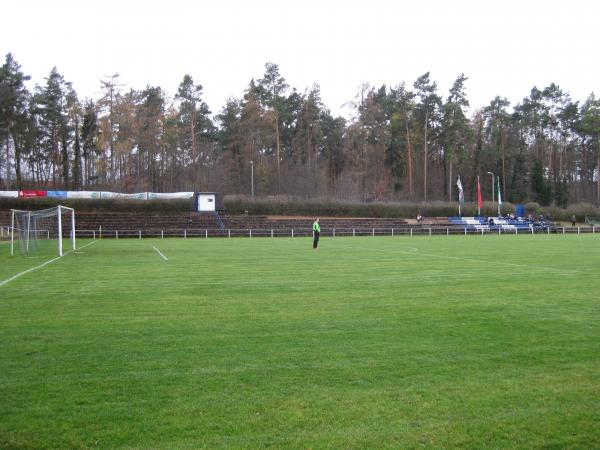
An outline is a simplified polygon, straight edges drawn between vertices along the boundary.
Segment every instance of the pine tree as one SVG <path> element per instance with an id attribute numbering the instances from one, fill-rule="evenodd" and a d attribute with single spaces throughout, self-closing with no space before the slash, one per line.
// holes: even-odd
<path id="1" fill-rule="evenodd" d="M 268 61 L 265 65 L 265 73 L 262 79 L 259 79 L 257 88 L 258 96 L 262 103 L 270 108 L 273 118 L 273 126 L 275 134 L 275 155 L 277 171 L 277 187 L 279 193 L 280 187 L 280 168 L 281 160 L 280 137 L 280 118 L 283 107 L 284 99 L 283 95 L 289 86 L 285 83 L 285 79 L 280 74 L 278 65 Z"/>
<path id="2" fill-rule="evenodd" d="M 82 152 L 83 162 L 82 181 L 84 186 L 89 187 L 93 179 L 95 179 L 94 166 L 94 159 L 97 153 L 97 144 L 99 128 L 98 127 L 98 117 L 96 107 L 92 100 L 88 100 L 85 104 L 81 129 Z"/>
<path id="3" fill-rule="evenodd" d="M 199 84 L 195 84 L 191 76 L 186 74 L 178 89 L 175 99 L 179 101 L 178 116 L 178 120 L 180 131 L 180 149 L 184 151 L 192 165 L 199 171 L 200 156 L 198 147 L 202 132 L 202 123 L 206 121 L 210 112 L 207 105 L 202 99 L 202 93 L 203 87 Z"/>
<path id="4" fill-rule="evenodd" d="M 64 77 L 58 73 L 57 69 L 53 68 L 43 88 L 38 86 L 35 93 L 36 108 L 40 118 L 39 129 L 41 136 L 41 143 L 46 159 L 49 164 L 49 176 L 54 187 L 61 186 L 65 188 L 69 187 L 70 165 L 70 154 L 69 147 L 72 136 L 72 129 L 68 120 L 68 95 L 72 91 L 71 83 L 65 81 Z"/>
<path id="5" fill-rule="evenodd" d="M 445 161 L 444 170 L 445 178 L 444 189 L 448 197 L 448 201 L 452 201 L 453 167 L 454 163 L 459 162 L 465 157 L 466 147 L 470 139 L 470 131 L 469 122 L 466 116 L 464 108 L 468 107 L 469 103 L 466 97 L 464 84 L 468 78 L 464 74 L 460 74 L 451 87 L 448 98 L 442 107 L 442 128 L 441 132 L 444 149 L 443 157 Z"/>
<path id="6" fill-rule="evenodd" d="M 386 116 L 389 122 L 389 138 L 386 148 L 386 158 L 385 162 L 392 176 L 394 192 L 402 190 L 402 178 L 406 173 L 408 176 L 408 194 L 409 198 L 413 198 L 413 156 L 411 135 L 412 131 L 412 119 L 414 106 L 413 102 L 414 94 L 406 89 L 405 84 L 403 83 L 391 89 L 386 101 Z"/>
<path id="7" fill-rule="evenodd" d="M 230 98 L 227 101 L 221 112 L 216 118 L 219 125 L 217 136 L 217 141 L 221 152 L 230 162 L 228 188 L 237 193 L 246 192 L 251 192 L 251 175 L 245 176 L 250 170 L 249 166 L 251 159 L 247 159 L 243 152 L 243 147 L 240 132 L 240 124 L 242 108 L 240 99 Z"/>
<path id="8" fill-rule="evenodd" d="M 345 119 L 341 117 L 334 118 L 328 111 L 323 111 L 321 118 L 324 147 L 323 153 L 327 161 L 327 171 L 328 183 L 330 191 L 334 190 L 336 183 L 343 172 L 345 163 L 344 146 L 344 135 L 346 127 Z"/>
<path id="9" fill-rule="evenodd" d="M 591 94 L 582 107 L 582 116 L 581 129 L 590 141 L 589 145 L 593 150 L 596 161 L 596 204 L 600 206 L 600 99 L 596 99 L 594 94 Z"/>
<path id="10" fill-rule="evenodd" d="M 15 60 L 11 53 L 7 53 L 4 65 L 0 67 L 0 149 L 5 146 L 6 188 L 10 190 L 10 178 L 11 144 L 14 150 L 15 176 L 17 188 L 21 188 L 22 182 L 21 164 L 22 153 L 26 151 L 24 147 L 28 124 L 28 115 L 27 108 L 30 95 L 24 83 L 31 78 L 23 74 L 21 67 Z"/>
<path id="11" fill-rule="evenodd" d="M 414 84 L 415 92 L 421 103 L 417 105 L 416 112 L 422 126 L 423 138 L 423 201 L 427 201 L 427 194 L 428 186 L 427 173 L 429 157 L 429 141 L 431 138 L 431 131 L 438 118 L 441 101 L 440 97 L 436 94 L 437 90 L 437 83 L 430 80 L 430 73 L 426 72 L 417 79 Z"/>
<path id="12" fill-rule="evenodd" d="M 535 159 L 532 169 L 531 176 L 531 182 L 532 194 L 534 195 L 534 199 L 542 206 L 549 206 L 552 201 L 552 192 L 551 188 L 545 179 L 544 174 L 544 170 L 542 165 L 539 160 Z"/>
<path id="13" fill-rule="evenodd" d="M 485 131 L 488 144 L 488 153 L 493 157 L 490 162 L 492 172 L 499 174 L 503 180 L 508 180 L 509 169 L 507 166 L 508 155 L 507 154 L 507 135 L 509 131 L 510 123 L 510 117 L 507 111 L 510 103 L 506 98 L 496 96 L 483 110 L 483 116 L 485 124 Z M 508 198 L 506 190 L 508 184 L 504 182 L 502 194 L 504 198 Z"/>
<path id="14" fill-rule="evenodd" d="M 147 87 L 141 94 L 141 103 L 137 112 L 137 134 L 136 139 L 138 146 L 138 180 L 142 182 L 139 187 L 155 191 L 157 190 L 158 180 L 157 163 L 161 145 L 161 140 L 163 128 L 162 123 L 164 112 L 164 99 L 162 91 L 159 87 Z"/>
<path id="15" fill-rule="evenodd" d="M 99 108 L 104 111 L 107 119 L 105 128 L 103 131 L 106 135 L 104 139 L 107 141 L 109 149 L 109 172 L 108 177 L 114 187 L 116 176 L 116 140 L 118 128 L 117 125 L 117 105 L 120 95 L 120 89 L 123 85 L 119 83 L 119 74 L 115 73 L 106 80 L 101 80 L 103 95 L 98 101 Z"/>
<path id="16" fill-rule="evenodd" d="M 517 203 L 523 202 L 528 199 L 527 190 L 528 188 L 527 177 L 526 158 L 521 154 L 517 154 L 514 161 L 509 190 L 508 202 Z M 543 178 L 539 181 L 540 173 L 536 174 L 538 186 L 543 183 Z"/>

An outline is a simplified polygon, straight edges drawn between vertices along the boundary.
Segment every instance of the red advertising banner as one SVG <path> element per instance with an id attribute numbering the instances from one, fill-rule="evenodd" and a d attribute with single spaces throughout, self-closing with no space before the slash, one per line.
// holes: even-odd
<path id="1" fill-rule="evenodd" d="M 20 190 L 19 193 L 19 197 L 24 197 L 28 198 L 33 197 L 46 197 L 47 195 L 47 191 L 45 190 Z"/>

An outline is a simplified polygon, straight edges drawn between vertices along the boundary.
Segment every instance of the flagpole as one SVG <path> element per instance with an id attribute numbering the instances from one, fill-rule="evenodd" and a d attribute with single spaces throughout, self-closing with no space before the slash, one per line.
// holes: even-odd
<path id="1" fill-rule="evenodd" d="M 481 216 L 480 204 L 481 202 L 481 196 L 480 185 L 479 176 L 477 176 L 477 185 L 478 203 L 478 216 Z"/>

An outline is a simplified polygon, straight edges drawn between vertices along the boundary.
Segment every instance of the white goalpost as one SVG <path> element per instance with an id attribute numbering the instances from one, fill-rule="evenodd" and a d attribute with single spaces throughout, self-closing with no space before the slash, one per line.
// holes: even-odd
<path id="1" fill-rule="evenodd" d="M 75 229 L 75 212 L 73 208 L 62 206 L 58 206 L 50 208 L 34 211 L 11 210 L 11 255 L 14 255 L 15 243 L 22 254 L 27 255 L 35 252 L 46 251 L 63 256 L 63 239 L 69 239 L 72 250 L 76 250 Z"/>

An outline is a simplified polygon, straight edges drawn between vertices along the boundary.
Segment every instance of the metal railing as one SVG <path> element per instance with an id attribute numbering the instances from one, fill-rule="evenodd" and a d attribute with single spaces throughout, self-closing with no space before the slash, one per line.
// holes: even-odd
<path id="1" fill-rule="evenodd" d="M 165 238 L 169 237 L 190 238 L 232 238 L 245 237 L 249 238 L 312 237 L 312 228 L 299 227 L 301 228 L 233 228 L 229 229 L 203 228 L 177 229 L 113 229 L 76 229 L 76 237 L 98 239 Z M 406 236 L 477 235 L 529 235 L 552 234 L 595 234 L 597 226 L 558 227 L 541 229 L 532 228 L 496 229 L 483 228 L 479 229 L 473 228 L 432 226 L 428 227 L 410 227 L 376 228 L 369 227 L 339 228 L 322 229 L 321 237 L 393 236 Z M 11 231 L 10 226 L 0 226 L 0 240 L 10 240 Z"/>
<path id="2" fill-rule="evenodd" d="M 312 237 L 312 228 L 247 228 L 225 229 L 205 228 L 177 229 L 111 230 L 107 229 L 89 230 L 76 229 L 76 237 L 98 239 L 165 238 L 169 237 L 190 238 L 228 238 L 245 237 L 249 238 Z M 340 228 L 322 229 L 321 236 L 326 237 L 391 236 L 411 236 L 472 235 L 529 235 L 552 234 L 579 234 L 590 233 L 595 234 L 596 226 L 578 227 L 559 227 L 539 229 L 533 228 L 483 228 L 441 227 L 361 228 Z"/>

